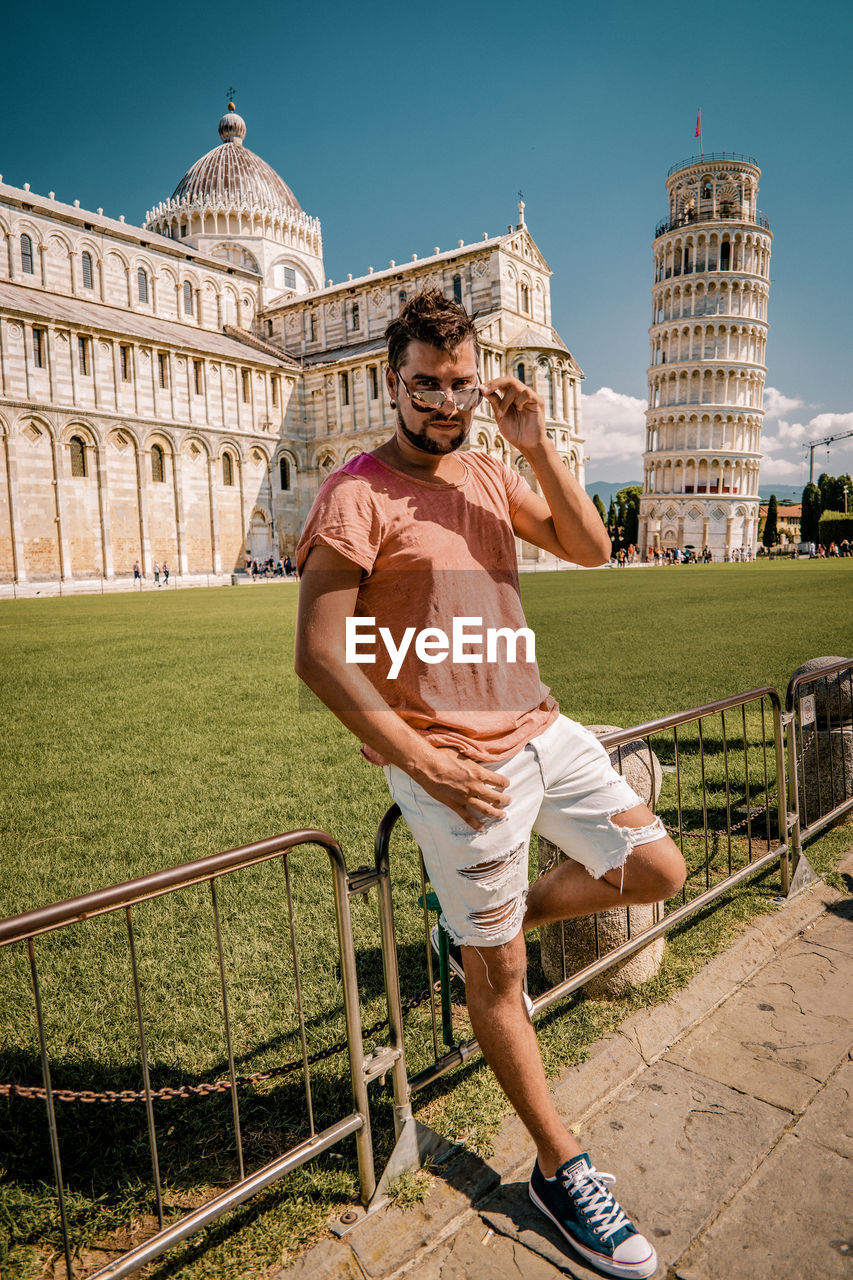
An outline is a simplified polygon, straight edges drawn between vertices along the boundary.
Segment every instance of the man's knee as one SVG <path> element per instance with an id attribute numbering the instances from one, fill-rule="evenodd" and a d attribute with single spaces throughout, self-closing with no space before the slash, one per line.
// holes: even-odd
<path id="1" fill-rule="evenodd" d="M 678 848 L 668 837 L 652 846 L 637 846 L 625 866 L 624 889 L 641 893 L 645 901 L 652 902 L 664 901 L 680 891 L 686 879 L 686 865 Z"/>
<path id="2" fill-rule="evenodd" d="M 686 879 L 686 866 L 681 851 L 665 830 L 662 823 L 647 812 L 637 811 L 636 820 L 624 821 L 629 815 L 619 815 L 613 820 L 615 825 L 623 826 L 630 834 L 631 848 L 625 866 L 607 874 L 610 883 L 618 884 L 622 890 L 640 896 L 647 902 L 664 901 L 680 891 Z M 642 820 L 647 816 L 651 821 L 646 823 Z"/>
<path id="3" fill-rule="evenodd" d="M 475 991 L 483 990 L 498 993 L 518 988 L 526 974 L 527 960 L 523 933 L 519 933 L 508 942 L 495 946 L 462 946 L 462 952 L 469 998 Z"/>

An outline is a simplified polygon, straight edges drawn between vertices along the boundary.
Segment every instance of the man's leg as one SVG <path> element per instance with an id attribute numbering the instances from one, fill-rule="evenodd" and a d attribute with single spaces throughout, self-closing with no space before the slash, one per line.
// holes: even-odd
<path id="1" fill-rule="evenodd" d="M 547 1083 L 533 1025 L 523 1002 L 522 987 L 527 962 L 523 933 L 519 934 L 508 943 L 493 947 L 462 946 L 468 1014 L 476 1037 L 486 1059 L 506 1095 L 536 1144 L 540 1166 L 546 1177 L 552 1177 L 559 1166 L 581 1150 L 557 1113 Z"/>
<path id="2" fill-rule="evenodd" d="M 571 858 L 559 863 L 532 885 L 528 895 L 523 927 L 527 931 L 547 923 L 585 916 L 621 906 L 640 905 L 663 901 L 679 891 L 684 882 L 686 871 L 683 857 L 678 847 L 667 834 L 635 846 L 622 867 L 618 867 L 594 879 L 585 866 Z M 611 818 L 612 824 L 641 831 L 655 823 L 655 817 L 645 805 L 639 805 Z"/>
<path id="3" fill-rule="evenodd" d="M 538 1155 L 529 1181 L 529 1197 L 587 1262 L 605 1274 L 629 1280 L 648 1280 L 658 1268 L 655 1248 L 638 1231 L 608 1189 L 613 1175 L 599 1173 L 560 1119 L 549 1092 L 534 1030 L 522 1000 L 522 982 L 527 960 L 522 932 L 509 942 L 493 947 L 462 946 L 469 1017 L 483 1053 L 512 1105 L 534 1139 Z"/>

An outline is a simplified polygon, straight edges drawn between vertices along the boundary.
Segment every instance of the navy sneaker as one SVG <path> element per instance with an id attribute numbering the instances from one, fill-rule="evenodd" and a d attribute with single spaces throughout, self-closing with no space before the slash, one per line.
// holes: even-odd
<path id="1" fill-rule="evenodd" d="M 638 1232 L 605 1185 L 616 1181 L 613 1175 L 596 1171 L 585 1152 L 564 1163 L 558 1170 L 554 1181 L 545 1180 L 536 1161 L 529 1184 L 529 1195 L 534 1204 L 551 1219 L 581 1257 L 591 1266 L 608 1275 L 623 1277 L 649 1278 L 658 1268 L 655 1248 Z"/>

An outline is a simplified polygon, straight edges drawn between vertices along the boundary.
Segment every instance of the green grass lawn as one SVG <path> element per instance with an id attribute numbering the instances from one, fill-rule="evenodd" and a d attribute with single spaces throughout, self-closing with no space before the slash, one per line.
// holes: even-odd
<path id="1" fill-rule="evenodd" d="M 297 588 L 274 585 L 232 589 L 0 602 L 3 789 L 0 798 L 0 917 L 286 830 L 320 826 L 341 841 L 350 868 L 371 859 L 374 830 L 389 802 L 381 772 L 361 761 L 355 742 L 330 714 L 300 694 L 292 667 Z M 793 670 L 809 657 L 853 653 L 853 560 L 526 575 L 521 587 L 542 674 L 568 715 L 584 722 L 630 725 L 767 683 L 783 692 Z M 140 1085 L 123 919 L 102 919 L 37 943 L 55 1085 L 138 1089 Z M 208 892 L 199 887 L 137 909 L 135 922 L 154 1086 L 221 1076 L 225 1052 L 218 1017 L 218 977 Z M 250 1072 L 298 1056 L 281 867 L 272 863 L 220 885 L 220 898 L 238 1072 Z M 155 1276 L 255 1276 L 299 1246 L 355 1188 L 351 1147 L 346 1144 L 269 1191 L 150 1270 Z M 91 1110 L 63 1104 L 58 1115 L 75 1228 L 84 1244 L 151 1210 L 143 1117 L 131 1108 Z M 664 971 L 651 987 L 613 1004 L 575 999 L 544 1020 L 541 1039 L 550 1071 L 582 1056 L 585 1044 L 621 1019 L 632 1003 L 663 998 L 754 913 L 769 908 L 779 883 L 766 875 L 695 925 L 671 937 Z M 39 1275 L 39 1242 L 56 1239 L 53 1202 L 38 1180 L 50 1178 L 43 1115 L 34 1103 L 0 1103 L 0 1257 L 22 1276 Z M 333 1042 L 343 1033 L 326 856 L 312 847 L 291 860 L 310 1051 Z M 168 1198 L 177 1204 L 234 1171 L 228 1100 L 163 1104 L 157 1115 Z M 489 1074 L 475 1064 L 425 1092 L 418 1102 L 421 1118 L 485 1151 L 503 1107 Z M 40 1076 L 24 953 L 6 948 L 0 955 L 0 1079 L 37 1084 Z M 304 1132 L 305 1099 L 297 1076 L 245 1096 L 242 1126 L 251 1168 Z M 394 840 L 394 879 L 404 981 L 416 991 L 426 976 L 418 937 L 416 859 L 410 840 Z M 376 904 L 357 899 L 353 909 L 366 1023 L 382 1015 Z M 317 1072 L 317 1127 L 343 1113 L 338 1060 Z M 822 870 L 851 837 L 848 828 L 821 841 Z M 414 1057 L 422 1051 L 425 1032 L 414 1030 Z"/>

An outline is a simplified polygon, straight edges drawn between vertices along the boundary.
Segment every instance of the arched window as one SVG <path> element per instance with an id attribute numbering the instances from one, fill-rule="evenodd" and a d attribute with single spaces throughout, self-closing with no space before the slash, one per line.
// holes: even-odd
<path id="1" fill-rule="evenodd" d="M 461 275 L 458 274 L 453 276 L 453 295 L 454 299 L 458 304 L 462 305 L 462 280 Z"/>
<path id="2" fill-rule="evenodd" d="M 528 285 L 523 282 L 520 286 L 520 310 L 525 314 L 530 314 L 530 294 Z"/>
<path id="3" fill-rule="evenodd" d="M 87 475 L 87 465 L 85 441 L 82 437 L 76 435 L 71 438 L 70 445 L 71 471 L 72 477 L 80 477 L 85 478 Z"/>
<path id="4" fill-rule="evenodd" d="M 712 199 L 712 184 L 710 180 L 706 179 L 703 183 L 702 188 L 702 199 Z"/>
<path id="5" fill-rule="evenodd" d="M 280 487 L 282 491 L 288 491 L 290 488 L 290 470 L 288 458 L 282 457 L 280 460 Z"/>
<path id="6" fill-rule="evenodd" d="M 400 290 L 398 295 L 398 299 L 400 307 L 406 304 L 407 298 L 407 294 L 405 290 Z"/>
<path id="7" fill-rule="evenodd" d="M 21 267 L 23 272 L 27 274 L 34 274 L 33 249 L 32 240 L 30 236 L 26 234 L 22 234 L 20 240 Z"/>
<path id="8" fill-rule="evenodd" d="M 90 290 L 94 289 L 93 270 L 93 263 L 91 254 L 87 251 L 82 252 L 82 279 L 84 288 Z"/>
<path id="9" fill-rule="evenodd" d="M 161 446 L 154 444 L 151 449 L 151 459 L 152 481 L 160 483 L 165 481 L 165 465 L 164 452 Z"/>
<path id="10" fill-rule="evenodd" d="M 140 267 L 137 272 L 138 294 L 139 301 L 145 303 L 149 302 L 148 278 L 144 269 Z"/>
<path id="11" fill-rule="evenodd" d="M 730 242 L 726 240 L 721 243 L 720 250 L 720 270 L 728 270 L 730 266 L 730 257 L 731 249 Z"/>
<path id="12" fill-rule="evenodd" d="M 226 452 L 222 454 L 222 481 L 224 486 L 233 486 L 234 482 L 233 467 L 233 461 L 230 453 Z"/>
<path id="13" fill-rule="evenodd" d="M 353 330 L 358 330 L 360 327 L 360 308 L 358 303 L 353 303 L 351 311 L 351 321 Z"/>
<path id="14" fill-rule="evenodd" d="M 183 286 L 183 306 L 185 315 L 193 315 L 193 300 L 192 287 L 190 282 L 185 282 Z"/>
<path id="15" fill-rule="evenodd" d="M 525 365 L 522 363 L 518 363 L 516 370 L 516 375 L 518 379 L 522 382 L 526 382 L 525 371 Z"/>

